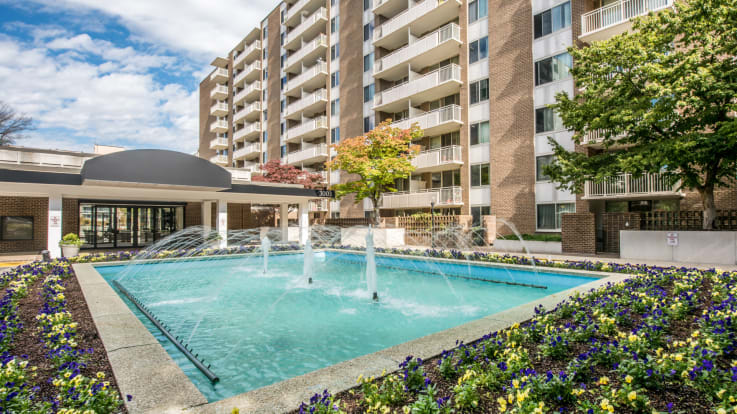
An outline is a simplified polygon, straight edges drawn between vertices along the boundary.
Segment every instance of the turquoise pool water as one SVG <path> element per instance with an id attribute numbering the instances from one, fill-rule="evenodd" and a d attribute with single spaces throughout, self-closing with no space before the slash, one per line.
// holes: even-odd
<path id="1" fill-rule="evenodd" d="M 315 256 L 315 279 L 311 286 L 302 279 L 302 254 L 270 255 L 268 273 L 263 273 L 262 258 L 258 256 L 225 258 L 124 266 L 101 266 L 96 269 L 108 281 L 117 280 L 141 301 L 178 336 L 186 338 L 192 349 L 212 365 L 211 369 L 221 378 L 214 386 L 124 297 L 129 306 L 205 396 L 212 402 L 296 376 L 446 329 L 591 281 L 586 277 L 444 263 L 429 261 L 377 257 L 378 291 L 380 302 L 374 303 L 363 279 L 364 257 L 360 254 L 320 252 Z M 499 281 L 544 285 L 547 289 L 495 283 L 465 277 Z M 455 275 L 445 278 L 440 273 Z"/>

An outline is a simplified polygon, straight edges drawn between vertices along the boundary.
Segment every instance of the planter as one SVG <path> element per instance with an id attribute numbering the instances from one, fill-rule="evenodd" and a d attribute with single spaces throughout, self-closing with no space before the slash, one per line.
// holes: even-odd
<path id="1" fill-rule="evenodd" d="M 374 247 L 389 248 L 399 247 L 404 245 L 405 232 L 405 228 L 373 228 L 374 243 Z M 360 247 L 365 247 L 368 228 L 341 228 L 341 245 L 346 245 Z"/>
<path id="2" fill-rule="evenodd" d="M 522 241 L 518 240 L 504 240 L 496 239 L 493 244 L 494 249 L 503 252 L 528 253 L 526 252 L 533 253 L 558 254 L 562 253 L 562 242 L 553 242 L 526 240 Z"/>
<path id="3" fill-rule="evenodd" d="M 76 256 L 79 254 L 80 246 L 76 245 L 60 245 L 60 246 L 62 250 L 62 256 L 67 258 Z"/>

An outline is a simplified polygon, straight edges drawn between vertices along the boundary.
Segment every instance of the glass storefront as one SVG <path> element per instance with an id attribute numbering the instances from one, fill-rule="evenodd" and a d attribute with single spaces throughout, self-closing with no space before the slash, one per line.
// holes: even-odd
<path id="1" fill-rule="evenodd" d="M 81 202 L 79 213 L 79 235 L 84 244 L 82 248 L 122 248 L 143 247 L 184 228 L 184 205 L 127 205 L 120 203 L 104 203 Z"/>

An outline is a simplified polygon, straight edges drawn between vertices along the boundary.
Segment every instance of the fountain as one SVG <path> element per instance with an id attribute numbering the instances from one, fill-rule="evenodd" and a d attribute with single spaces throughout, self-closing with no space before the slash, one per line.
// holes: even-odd
<path id="1" fill-rule="evenodd" d="M 311 284 L 314 270 L 313 271 L 314 254 L 312 248 L 310 237 L 308 237 L 305 243 L 304 250 L 304 258 L 303 273 L 304 277 L 308 282 L 308 284 Z"/>
<path id="2" fill-rule="evenodd" d="M 377 278 L 375 258 L 374 242 L 372 229 L 369 225 L 369 230 L 366 236 L 366 279 L 368 291 L 372 293 L 372 297 L 374 301 L 378 301 L 377 286 Z"/>
<path id="3" fill-rule="evenodd" d="M 268 263 L 269 253 L 271 246 L 271 242 L 269 238 L 268 237 L 264 237 L 261 241 L 261 250 L 263 254 L 263 274 L 267 273 L 268 269 Z"/>

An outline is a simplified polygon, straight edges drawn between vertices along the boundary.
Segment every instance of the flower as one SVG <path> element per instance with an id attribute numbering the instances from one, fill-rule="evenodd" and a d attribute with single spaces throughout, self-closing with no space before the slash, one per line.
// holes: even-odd
<path id="1" fill-rule="evenodd" d="M 634 391 L 630 391 L 627 395 L 629 401 L 634 401 L 637 397 L 637 393 Z"/>

